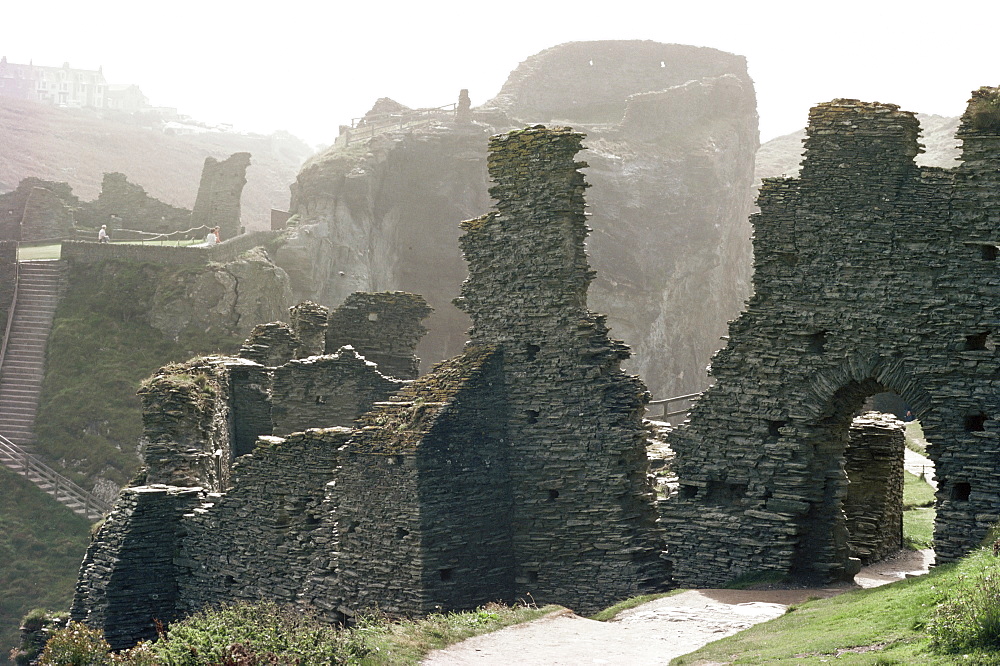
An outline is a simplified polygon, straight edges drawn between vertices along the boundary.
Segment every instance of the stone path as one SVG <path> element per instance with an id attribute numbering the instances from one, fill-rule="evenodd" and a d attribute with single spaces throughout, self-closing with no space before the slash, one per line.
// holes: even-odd
<path id="1" fill-rule="evenodd" d="M 580 617 L 566 609 L 535 621 L 464 641 L 447 649 L 433 652 L 421 663 L 428 666 L 524 664 L 529 666 L 638 665 L 663 665 L 706 644 L 783 614 L 787 606 L 817 597 L 827 597 L 860 587 L 873 587 L 927 572 L 934 551 L 903 551 L 895 558 L 865 568 L 855 579 L 857 584 L 815 589 L 763 590 L 692 590 L 654 601 L 624 612 L 611 622 L 599 622 Z"/>

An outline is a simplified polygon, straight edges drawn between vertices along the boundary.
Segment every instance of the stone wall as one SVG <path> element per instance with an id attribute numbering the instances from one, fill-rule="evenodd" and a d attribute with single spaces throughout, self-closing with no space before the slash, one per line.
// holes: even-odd
<path id="1" fill-rule="evenodd" d="M 129 229 L 153 232 L 165 232 L 189 228 L 191 224 L 191 211 L 162 202 L 148 195 L 142 186 L 129 182 L 125 173 L 104 173 L 100 194 L 97 199 L 82 206 L 75 214 L 77 221 L 83 226 L 97 228 L 107 223 L 109 232 L 114 239 L 116 229 Z"/>
<path id="2" fill-rule="evenodd" d="M 295 603 L 307 572 L 317 558 L 329 558 L 332 554 L 323 542 L 312 538 L 323 517 L 321 509 L 326 484 L 333 479 L 338 460 L 337 451 L 346 441 L 351 431 L 341 428 L 330 428 L 297 433 L 285 438 L 263 437 L 252 455 L 241 458 L 233 468 L 233 488 L 223 495 L 209 494 L 197 510 L 185 517 L 185 534 L 177 556 L 179 608 L 188 613 L 224 601 L 267 601 L 285 604 Z"/>
<path id="3" fill-rule="evenodd" d="M 21 241 L 31 241 L 63 238 L 72 233 L 73 229 L 73 212 L 59 195 L 43 187 L 34 187 L 29 194 L 25 206 L 21 224 Z"/>
<path id="4" fill-rule="evenodd" d="M 848 483 L 843 501 L 846 525 L 849 541 L 850 556 L 857 558 L 863 566 L 882 560 L 903 548 L 903 503 L 905 438 L 903 423 L 891 415 L 871 412 L 855 418 L 851 424 L 848 447 L 845 452 L 845 471 Z"/>
<path id="5" fill-rule="evenodd" d="M 246 171 L 250 164 L 251 153 L 239 152 L 220 162 L 213 157 L 206 157 L 197 196 L 191 216 L 192 226 L 219 226 L 222 239 L 232 238 L 242 233 L 241 212 L 241 199 L 243 188 L 247 184 Z"/>
<path id="6" fill-rule="evenodd" d="M 641 382 L 619 369 L 628 347 L 609 338 L 603 318 L 586 310 L 586 289 L 593 276 L 585 254 L 584 180 L 574 159 L 583 137 L 569 130 L 537 127 L 494 138 L 490 157 L 497 211 L 465 223 L 462 243 L 471 265 L 461 304 L 474 320 L 473 339 L 462 354 L 412 382 L 393 380 L 401 389 L 358 419 L 353 430 L 333 428 L 260 438 L 248 454 L 239 434 L 245 420 L 247 441 L 265 420 L 267 401 L 262 383 L 273 372 L 270 403 L 275 430 L 306 427 L 352 415 L 338 411 L 352 399 L 377 400 L 359 380 L 387 381 L 351 348 L 267 368 L 248 360 L 211 357 L 164 369 L 143 388 L 148 441 L 160 458 L 148 461 L 151 477 L 204 488 L 204 503 L 183 517 L 184 538 L 177 544 L 173 577 L 179 595 L 174 607 L 188 611 L 224 601 L 273 599 L 313 607 L 334 621 L 374 607 L 393 614 L 411 615 L 525 598 L 541 603 L 562 603 L 586 614 L 636 594 L 662 589 L 669 581 L 645 455 L 646 434 L 641 418 L 647 395 Z M 411 294 L 359 295 L 345 320 L 394 325 L 412 350 L 426 306 Z M 285 326 L 259 329 L 245 348 L 262 357 L 300 337 Z M 103 602 L 80 592 L 75 609 L 101 627 Z M 136 569 L 145 555 L 126 553 L 122 562 L 102 561 L 109 572 Z M 96 559 L 110 544 L 92 544 L 90 552 Z M 309 316 L 310 339 L 323 329 Z M 296 314 L 322 312 L 310 304 Z"/>
<path id="7" fill-rule="evenodd" d="M 964 163 L 952 170 L 916 166 L 919 126 L 913 115 L 893 105 L 840 99 L 812 109 L 801 177 L 764 180 L 755 225 L 755 293 L 743 314 L 730 325 L 730 339 L 711 364 L 716 383 L 693 409 L 689 425 L 671 435 L 680 485 L 663 515 L 676 577 L 681 585 L 713 586 L 750 572 L 771 571 L 824 581 L 853 575 L 842 507 L 845 479 L 842 467 L 851 417 L 870 395 L 887 391 L 899 393 L 922 423 L 939 483 L 934 547 L 939 562 L 951 561 L 974 548 L 1000 516 L 1000 461 L 991 453 L 997 440 L 1000 400 L 990 381 L 1000 367 L 992 342 L 1000 315 L 997 296 L 1000 133 L 976 126 L 971 117 L 979 101 L 997 98 L 995 88 L 976 92 L 961 128 Z"/>
<path id="8" fill-rule="evenodd" d="M 22 180 L 15 190 L 0 195 L 0 240 L 30 240 L 54 238 L 61 238 L 65 235 L 66 219 L 72 209 L 79 205 L 79 201 L 67 183 L 43 180 L 35 177 L 29 177 Z M 23 228 L 26 210 L 34 209 L 29 217 L 26 228 Z M 47 203 L 39 208 L 42 201 L 39 197 L 44 197 Z M 29 200 L 34 196 L 35 200 L 29 209 Z M 35 189 L 42 189 L 46 193 L 36 193 Z"/>
<path id="9" fill-rule="evenodd" d="M 419 360 L 415 355 L 418 344 L 428 330 L 420 323 L 431 314 L 431 309 L 420 295 L 401 292 L 385 292 L 375 293 L 357 292 L 347 297 L 341 305 L 330 312 L 329 321 L 326 331 L 326 351 L 330 353 L 345 345 L 350 345 L 365 358 L 376 363 L 384 374 L 405 379 L 415 379 L 419 373 Z"/>
<path id="10" fill-rule="evenodd" d="M 204 487 L 217 492 L 225 489 L 222 455 L 216 456 L 217 446 L 223 443 L 222 435 L 228 435 L 228 405 L 226 400 L 219 398 L 221 391 L 228 389 L 228 377 L 214 364 L 191 364 L 162 368 L 154 377 L 144 383 L 138 392 L 143 402 L 143 437 L 141 443 L 142 456 L 146 467 L 146 478 L 149 483 L 188 487 Z M 221 425 L 225 429 L 222 434 L 215 430 Z"/>
<path id="11" fill-rule="evenodd" d="M 330 614 L 330 599 L 341 600 L 336 608 L 349 616 L 372 606 L 397 615 L 425 614 L 440 608 L 469 609 L 490 601 L 513 601 L 513 553 L 511 549 L 511 493 L 503 398 L 497 391 L 501 356 L 495 348 L 480 347 L 439 365 L 388 402 L 380 404 L 361 419 L 360 428 L 342 452 L 337 482 L 328 489 L 329 524 L 323 528 L 336 539 L 338 557 L 316 570 L 304 597 Z"/>
<path id="12" fill-rule="evenodd" d="M 183 615 L 179 607 L 178 567 L 175 559 L 180 548 L 182 516 L 196 508 L 201 500 L 200 489 L 156 485 L 126 488 L 96 535 L 82 563 L 71 611 L 71 619 L 102 628 L 106 639 L 114 650 L 129 648 L 139 640 L 154 640 L 157 636 L 156 620 L 167 624 Z"/>
<path id="13" fill-rule="evenodd" d="M 135 244 L 102 244 L 86 241 L 64 241 L 62 245 L 62 258 L 77 262 L 92 263 L 113 259 L 173 265 L 204 265 L 211 261 L 218 262 L 226 262 L 235 260 L 244 253 L 258 246 L 268 247 L 279 238 L 279 232 L 257 231 L 228 240 L 209 248 L 159 246 Z"/>
<path id="14" fill-rule="evenodd" d="M 332 354 L 293 359 L 275 368 L 272 387 L 272 412 L 273 434 L 282 435 L 312 427 L 344 426 L 349 428 L 359 416 L 370 410 L 375 402 L 384 400 L 404 386 L 402 380 L 383 375 L 374 364 L 359 356 L 353 348 L 347 346 Z"/>
<path id="15" fill-rule="evenodd" d="M 549 130 L 537 127 L 491 138 L 489 165 L 494 184 L 489 193 L 497 200 L 495 213 L 463 223 L 462 247 L 469 262 L 469 279 L 464 283 L 460 305 L 473 318 L 472 343 L 503 346 L 503 376 L 507 401 L 514 516 L 515 594 L 588 612 L 618 600 L 655 589 L 667 580 L 667 570 L 660 559 L 663 538 L 657 527 L 641 417 L 648 395 L 640 379 L 623 374 L 619 364 L 630 354 L 623 342 L 609 339 L 604 318 L 587 310 L 587 287 L 594 276 L 585 254 L 584 177 L 573 157 L 581 148 L 582 135 L 565 128 Z"/>

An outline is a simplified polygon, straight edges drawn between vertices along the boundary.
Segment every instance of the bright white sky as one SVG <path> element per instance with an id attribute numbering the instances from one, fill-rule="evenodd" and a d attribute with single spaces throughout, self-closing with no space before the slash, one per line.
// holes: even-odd
<path id="1" fill-rule="evenodd" d="M 144 3 L 133 0 L 16 0 L 17 6 L 5 6 L 0 31 L 0 53 L 10 61 L 102 69 L 109 83 L 138 83 L 154 105 L 172 106 L 200 120 L 229 123 L 251 131 L 287 130 L 314 144 L 333 142 L 340 125 L 367 111 L 378 97 L 387 96 L 411 107 L 438 106 L 456 101 L 460 88 L 468 88 L 475 106 L 496 95 L 510 71 L 531 54 L 569 40 L 642 39 L 712 47 L 746 56 L 757 91 L 762 141 L 804 127 L 809 106 L 838 97 L 897 103 L 907 110 L 959 116 L 972 89 L 1000 83 L 1000 51 L 997 47 L 1000 5 L 996 0 L 960 0 L 956 2 L 763 0 L 758 2 L 646 0 L 575 1 L 525 0 L 358 1 L 176 0 Z"/>

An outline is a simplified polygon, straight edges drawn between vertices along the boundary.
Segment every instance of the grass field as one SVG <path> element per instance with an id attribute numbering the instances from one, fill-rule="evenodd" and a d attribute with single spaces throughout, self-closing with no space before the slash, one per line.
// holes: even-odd
<path id="1" fill-rule="evenodd" d="M 881 665 L 900 664 L 1000 664 L 1000 652 L 939 653 L 934 651 L 928 627 L 933 623 L 939 604 L 951 600 L 960 599 L 981 584 L 982 577 L 997 569 L 998 561 L 991 552 L 980 550 L 958 563 L 938 566 L 928 574 L 882 587 L 849 592 L 836 597 L 807 602 L 797 607 L 791 606 L 784 616 L 753 627 L 739 634 L 714 642 L 695 652 L 671 661 L 676 666 L 704 663 L 739 664 L 814 664 L 823 663 Z"/>
<path id="2" fill-rule="evenodd" d="M 61 251 L 61 244 L 36 245 L 22 245 L 19 249 L 17 258 L 21 261 L 60 259 Z M 146 241 L 115 241 L 115 244 L 127 244 L 157 246 L 186 246 L 200 243 L 202 239 L 196 239 L 192 240 L 168 240 Z"/>

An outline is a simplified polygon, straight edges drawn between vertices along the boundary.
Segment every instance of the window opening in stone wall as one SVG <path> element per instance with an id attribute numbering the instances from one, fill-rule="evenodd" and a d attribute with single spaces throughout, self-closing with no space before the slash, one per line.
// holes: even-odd
<path id="1" fill-rule="evenodd" d="M 787 425 L 787 421 L 783 420 L 773 420 L 768 422 L 768 433 L 769 437 L 775 438 L 779 438 L 781 434 L 780 430 Z"/>
<path id="2" fill-rule="evenodd" d="M 540 346 L 534 344 L 528 343 L 525 348 L 528 361 L 532 361 L 536 360 L 537 355 L 540 350 Z"/>
<path id="3" fill-rule="evenodd" d="M 981 246 L 981 257 L 983 261 L 996 261 L 998 256 L 998 246 L 990 244 L 986 244 Z"/>
<path id="4" fill-rule="evenodd" d="M 557 499 L 559 496 L 559 491 L 555 489 L 551 489 L 549 490 L 548 491 L 548 497 L 549 501 L 553 501 Z"/>
<path id="5" fill-rule="evenodd" d="M 452 581 L 454 576 L 454 568 L 447 568 L 439 570 L 440 578 L 441 581 L 446 582 Z"/>
<path id="6" fill-rule="evenodd" d="M 981 432 L 985 431 L 985 424 L 987 420 L 987 416 L 981 412 L 966 415 L 964 422 L 964 427 L 967 432 Z"/>
<path id="7" fill-rule="evenodd" d="M 953 484 L 950 495 L 951 500 L 965 502 L 969 501 L 971 494 L 971 484 L 967 482 L 958 482 Z"/>
<path id="8" fill-rule="evenodd" d="M 346 533 L 355 533 L 360 523 L 359 521 L 353 521 L 353 520 L 349 522 Z"/>
<path id="9" fill-rule="evenodd" d="M 397 527 L 396 532 L 396 539 L 400 539 L 404 538 L 410 534 L 410 532 L 404 528 L 400 527 Z"/>
<path id="10" fill-rule="evenodd" d="M 696 496 L 698 491 L 698 487 L 693 485 L 681 485 L 679 489 L 679 494 L 682 499 L 692 499 Z"/>
<path id="11" fill-rule="evenodd" d="M 995 344 L 991 337 L 989 331 L 966 336 L 965 351 L 981 351 L 986 350 L 991 351 L 995 351 Z"/>
<path id="12" fill-rule="evenodd" d="M 367 317 L 369 321 L 373 322 L 378 321 L 378 313 L 372 312 L 370 313 L 369 313 Z"/>
<path id="13" fill-rule="evenodd" d="M 539 580 L 539 572 L 533 570 L 531 571 L 527 571 L 527 578 L 529 583 L 537 583 Z"/>
<path id="14" fill-rule="evenodd" d="M 529 409 L 525 411 L 526 419 L 527 424 L 533 424 L 537 423 L 540 414 L 538 411 Z"/>
<path id="15" fill-rule="evenodd" d="M 809 335 L 807 343 L 807 351 L 810 353 L 819 354 L 825 352 L 827 332 L 825 331 L 819 331 Z"/>

